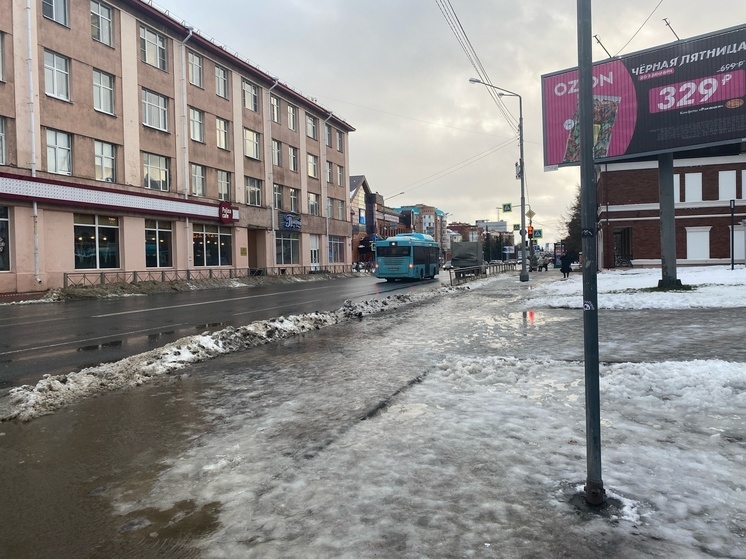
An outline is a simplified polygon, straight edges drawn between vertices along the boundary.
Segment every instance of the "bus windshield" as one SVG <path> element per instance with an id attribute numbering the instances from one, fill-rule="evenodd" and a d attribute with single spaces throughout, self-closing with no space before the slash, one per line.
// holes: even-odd
<path id="1" fill-rule="evenodd" d="M 376 250 L 378 257 L 401 257 L 410 255 L 410 246 L 377 246 Z"/>

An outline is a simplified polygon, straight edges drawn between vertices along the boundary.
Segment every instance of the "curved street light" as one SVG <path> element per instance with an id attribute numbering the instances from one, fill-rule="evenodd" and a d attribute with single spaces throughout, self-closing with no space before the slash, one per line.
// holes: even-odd
<path id="1" fill-rule="evenodd" d="M 480 84 L 498 91 L 498 96 L 508 96 L 517 97 L 519 102 L 519 121 L 518 125 L 519 139 L 519 161 L 516 167 L 516 173 L 521 182 L 521 244 L 522 252 L 521 264 L 520 281 L 524 282 L 529 280 L 527 268 L 526 247 L 525 204 L 524 151 L 522 97 L 518 94 L 509 90 L 490 84 L 486 83 L 479 79 L 471 77 L 468 82 L 475 84 Z"/>

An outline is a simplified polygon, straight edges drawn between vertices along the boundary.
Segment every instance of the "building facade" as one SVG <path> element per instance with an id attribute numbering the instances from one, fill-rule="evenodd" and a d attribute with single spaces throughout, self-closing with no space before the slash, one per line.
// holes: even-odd
<path id="1" fill-rule="evenodd" d="M 319 104 L 147 3 L 137 0 L 75 2 L 71 0 L 0 0 L 0 292 L 29 291 L 63 286 L 69 279 L 98 274 L 123 281 L 166 278 L 238 275 L 349 266 L 351 259 L 351 231 L 347 179 L 350 125 Z"/>
<path id="2" fill-rule="evenodd" d="M 746 217 L 746 154 L 726 156 L 674 160 L 674 183 L 676 258 L 678 265 L 705 265 L 730 263 L 732 253 L 737 263 L 744 263 L 746 239 L 744 224 Z M 657 161 L 601 165 L 598 186 L 599 263 L 605 268 L 636 266 L 661 266 L 659 184 Z"/>

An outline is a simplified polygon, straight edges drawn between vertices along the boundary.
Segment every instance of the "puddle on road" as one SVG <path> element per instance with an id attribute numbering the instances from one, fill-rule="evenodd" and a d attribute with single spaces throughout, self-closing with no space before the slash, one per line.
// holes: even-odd
<path id="1" fill-rule="evenodd" d="M 111 348 L 118 348 L 123 346 L 123 340 L 115 340 L 113 341 L 105 342 L 98 344 L 94 344 L 77 348 L 77 351 L 94 351 Z"/>

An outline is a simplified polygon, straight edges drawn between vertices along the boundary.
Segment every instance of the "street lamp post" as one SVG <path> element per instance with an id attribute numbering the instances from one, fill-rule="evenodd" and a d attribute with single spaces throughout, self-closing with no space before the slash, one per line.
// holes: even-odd
<path id="1" fill-rule="evenodd" d="M 521 182 L 521 251 L 522 255 L 521 260 L 521 270 L 519 278 L 522 282 L 528 281 L 529 277 L 527 269 L 526 248 L 526 233 L 525 216 L 526 212 L 525 207 L 525 182 L 524 159 L 524 145 L 523 122 L 522 97 L 518 94 L 500 87 L 486 83 L 476 78 L 469 78 L 470 83 L 480 84 L 499 91 L 498 96 L 508 96 L 517 97 L 519 102 L 519 121 L 518 125 L 519 139 L 519 161 L 516 170 Z"/>

